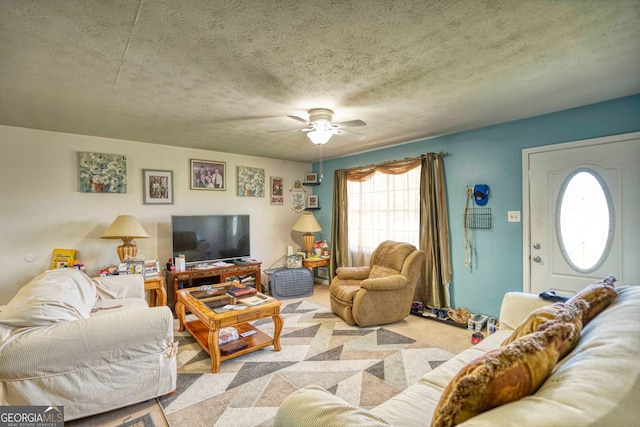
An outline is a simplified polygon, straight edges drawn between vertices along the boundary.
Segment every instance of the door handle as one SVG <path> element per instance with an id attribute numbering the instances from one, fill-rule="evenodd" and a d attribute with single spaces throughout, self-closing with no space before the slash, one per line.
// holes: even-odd
<path id="1" fill-rule="evenodd" d="M 532 258 L 533 261 L 537 263 L 540 263 L 541 262 L 541 258 L 538 256 L 536 256 Z"/>

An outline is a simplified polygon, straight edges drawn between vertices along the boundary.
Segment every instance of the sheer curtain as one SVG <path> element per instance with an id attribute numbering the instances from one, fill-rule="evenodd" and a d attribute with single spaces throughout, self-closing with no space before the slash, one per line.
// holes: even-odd
<path id="1" fill-rule="evenodd" d="M 420 167 L 415 168 L 401 174 L 393 175 L 377 171 L 366 180 L 356 181 L 349 180 L 347 184 L 348 204 L 348 225 L 349 265 L 359 266 L 369 264 L 371 254 L 382 241 L 391 240 L 410 243 L 419 248 L 420 228 Z"/>

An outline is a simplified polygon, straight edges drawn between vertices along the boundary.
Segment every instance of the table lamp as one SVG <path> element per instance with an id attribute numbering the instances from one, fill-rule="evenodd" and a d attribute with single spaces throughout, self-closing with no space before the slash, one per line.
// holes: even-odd
<path id="1" fill-rule="evenodd" d="M 311 212 L 304 212 L 300 217 L 293 227 L 293 231 L 304 232 L 302 239 L 305 250 L 308 253 L 310 253 L 315 239 L 315 236 L 311 233 L 316 232 L 323 230 Z"/>
<path id="2" fill-rule="evenodd" d="M 138 249 L 136 245 L 131 243 L 132 240 L 136 238 L 146 238 L 150 237 L 134 216 L 130 215 L 119 215 L 115 220 L 102 235 L 101 238 L 108 239 L 121 239 L 124 243 L 116 248 L 121 262 L 124 262 L 126 257 L 136 257 Z"/>

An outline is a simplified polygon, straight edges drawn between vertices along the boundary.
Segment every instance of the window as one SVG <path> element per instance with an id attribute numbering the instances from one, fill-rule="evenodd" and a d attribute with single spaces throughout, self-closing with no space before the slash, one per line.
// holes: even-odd
<path id="1" fill-rule="evenodd" d="M 599 267 L 606 257 L 613 238 L 613 211 L 609 191 L 603 179 L 594 170 L 582 168 L 575 171 L 567 177 L 560 191 L 558 207 L 556 214 L 556 225 L 559 242 L 565 258 L 572 268 L 579 272 L 588 273 Z"/>
<path id="2" fill-rule="evenodd" d="M 362 182 L 348 181 L 347 187 L 348 197 L 348 211 L 349 247 L 352 265 L 368 265 L 370 255 L 381 242 L 387 240 L 403 241 L 419 247 L 420 213 L 420 167 L 416 167 L 408 172 L 396 175 L 387 174 L 376 172 L 371 179 Z"/>

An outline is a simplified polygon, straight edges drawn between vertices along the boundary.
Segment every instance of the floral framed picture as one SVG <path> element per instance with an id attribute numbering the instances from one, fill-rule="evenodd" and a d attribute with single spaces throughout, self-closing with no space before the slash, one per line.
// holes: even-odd
<path id="1" fill-rule="evenodd" d="M 317 195 L 309 195 L 307 198 L 307 208 L 312 209 L 318 209 L 319 207 L 319 196 Z"/>
<path id="2" fill-rule="evenodd" d="M 265 181 L 265 173 L 264 169 L 244 166 L 237 166 L 237 196 L 244 197 L 264 197 Z"/>
<path id="3" fill-rule="evenodd" d="M 173 204 L 173 172 L 165 170 L 151 170 L 143 169 L 143 204 Z"/>
<path id="4" fill-rule="evenodd" d="M 190 159 L 190 190 L 203 190 L 226 191 L 226 162 L 214 161 L 200 160 Z"/>
<path id="5" fill-rule="evenodd" d="M 270 203 L 273 205 L 283 205 L 283 177 L 270 177 L 270 184 L 271 198 Z"/>
<path id="6" fill-rule="evenodd" d="M 318 184 L 319 182 L 317 173 L 309 172 L 305 174 L 304 180 L 304 184 Z"/>
<path id="7" fill-rule="evenodd" d="M 78 152 L 79 170 L 79 191 L 93 193 L 126 193 L 127 185 L 126 156 L 122 155 L 88 152 Z"/>

